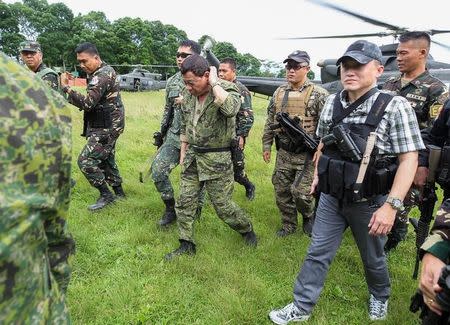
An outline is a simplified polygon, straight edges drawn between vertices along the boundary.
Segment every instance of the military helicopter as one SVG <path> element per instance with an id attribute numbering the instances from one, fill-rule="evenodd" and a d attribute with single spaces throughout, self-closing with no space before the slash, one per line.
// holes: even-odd
<path id="1" fill-rule="evenodd" d="M 408 29 L 377 20 L 360 14 L 322 0 L 309 0 L 313 3 L 351 16 L 380 27 L 386 28 L 388 31 L 374 33 L 356 34 L 325 36 L 315 36 L 303 37 L 281 38 L 285 40 L 317 39 L 348 38 L 378 37 L 393 36 L 395 41 L 398 36 L 407 31 Z M 321 61 L 317 64 L 321 69 L 320 73 L 321 79 L 319 84 L 331 93 L 341 90 L 342 86 L 339 80 L 338 71 L 336 64 L 337 59 L 327 59 Z M 238 80 L 242 82 L 250 91 L 264 95 L 271 96 L 278 86 L 286 82 L 284 78 L 243 77 L 238 77 Z M 391 77 L 399 74 L 396 58 L 396 50 L 399 43 L 393 43 L 380 46 L 383 56 L 382 58 L 385 69 L 383 75 L 379 78 L 378 83 L 382 84 Z M 427 68 L 431 74 L 438 78 L 449 86 L 450 80 L 450 64 L 436 61 L 433 58 L 430 54 L 427 60 Z M 433 29 L 425 31 L 431 35 L 446 33 L 450 33 L 450 30 L 440 30 Z M 450 46 L 432 40 L 433 43 L 450 51 Z"/>
<path id="2" fill-rule="evenodd" d="M 167 82 L 162 80 L 162 74 L 158 73 L 153 73 L 143 68 L 144 67 L 165 67 L 175 67 L 168 65 L 111 65 L 114 66 L 126 66 L 135 67 L 132 71 L 126 74 L 118 75 L 117 78 L 121 90 L 132 91 L 136 91 L 155 90 L 164 89 Z"/>

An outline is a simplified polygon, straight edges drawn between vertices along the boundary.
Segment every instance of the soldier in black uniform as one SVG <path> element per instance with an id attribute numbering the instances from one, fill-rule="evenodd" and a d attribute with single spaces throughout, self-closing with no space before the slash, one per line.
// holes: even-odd
<path id="1" fill-rule="evenodd" d="M 446 98 L 448 97 L 447 88 L 440 80 L 430 74 L 426 68 L 427 58 L 429 54 L 430 44 L 430 36 L 425 32 L 419 32 L 415 31 L 405 33 L 400 36 L 397 51 L 397 57 L 398 67 L 401 74 L 391 78 L 383 85 L 383 89 L 392 91 L 406 98 L 409 102 L 414 110 L 421 129 L 431 126 L 432 122 L 437 116 Z M 419 193 L 417 186 L 424 186 L 415 182 L 416 187 L 412 188 L 405 202 L 405 210 L 398 214 L 393 228 L 388 236 L 388 240 L 384 249 L 387 252 L 396 247 L 400 241 L 405 239 L 407 232 L 407 218 L 410 211 L 418 197 Z"/>
<path id="2" fill-rule="evenodd" d="M 119 86 L 114 69 L 102 61 L 94 44 L 86 42 L 79 45 L 75 50 L 77 54 L 77 60 L 82 68 L 88 75 L 87 95 L 84 95 L 71 89 L 68 84 L 69 76 L 65 72 L 61 77 L 63 91 L 67 93 L 69 102 L 84 112 L 84 127 L 82 136 L 87 137 L 87 143 L 80 154 L 78 160 L 78 165 L 90 184 L 99 190 L 100 196 L 96 203 L 87 208 L 92 211 L 101 209 L 116 199 L 109 189 L 107 183 L 113 188 L 116 197 L 121 198 L 125 197 L 122 187 L 122 180 L 115 159 L 115 147 L 117 139 L 124 129 L 124 108 L 119 91 Z"/>
<path id="3" fill-rule="evenodd" d="M 43 55 L 40 44 L 34 41 L 25 41 L 20 44 L 20 53 L 22 61 L 26 64 L 27 67 L 43 80 L 48 83 L 51 88 L 57 91 L 60 90 L 58 75 L 55 71 L 48 67 L 43 63 Z"/>

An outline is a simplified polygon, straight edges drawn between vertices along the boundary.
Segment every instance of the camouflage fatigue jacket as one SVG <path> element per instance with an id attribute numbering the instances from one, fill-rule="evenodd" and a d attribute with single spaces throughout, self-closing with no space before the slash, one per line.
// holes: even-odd
<path id="1" fill-rule="evenodd" d="M 251 100 L 251 95 L 247 87 L 240 82 L 236 80 L 234 82 L 238 87 L 241 97 L 241 105 L 239 110 L 236 116 L 236 136 L 241 136 L 245 138 L 249 135 L 249 132 L 254 122 L 254 117 Z"/>
<path id="2" fill-rule="evenodd" d="M 450 199 L 446 199 L 442 204 L 438 210 L 436 216 L 434 224 L 431 230 L 431 233 L 422 246 L 420 252 L 422 257 L 427 252 L 437 257 L 447 264 L 450 264 Z"/>
<path id="3" fill-rule="evenodd" d="M 447 87 L 440 80 L 433 76 L 426 70 L 419 76 L 402 87 L 401 75 L 389 78 L 383 86 L 383 89 L 395 92 L 395 93 L 404 97 L 409 101 L 414 110 L 421 129 L 431 126 L 433 121 L 438 115 L 444 103 L 448 96 Z"/>
<path id="4" fill-rule="evenodd" d="M 180 148 L 180 142 L 179 138 L 181 122 L 181 115 L 180 104 L 176 104 L 175 101 L 182 93 L 185 87 L 181 72 L 178 72 L 167 80 L 166 89 L 165 105 L 163 115 L 161 122 L 161 130 L 166 129 L 166 133 L 165 142 L 169 143 L 173 145 L 178 148 Z"/>
<path id="5" fill-rule="evenodd" d="M 56 308 L 62 307 L 60 315 L 66 314 L 63 299 L 58 298 L 59 293 L 53 277 L 48 278 L 47 240 L 42 224 L 53 215 L 67 216 L 68 210 L 67 202 L 70 191 L 71 153 L 71 120 L 70 109 L 64 98 L 51 91 L 46 84 L 36 76 L 31 80 L 29 72 L 0 53 L 0 269 L 2 274 L 0 281 L 0 324 L 53 323 L 63 324 L 68 321 L 66 317 L 48 320 L 56 315 Z"/>
<path id="6" fill-rule="evenodd" d="M 43 63 L 41 63 L 41 64 L 35 72 L 38 76 L 48 84 L 53 90 L 58 91 L 60 90 L 59 84 L 58 75 L 55 71 L 50 68 L 49 68 Z"/>
<path id="7" fill-rule="evenodd" d="M 211 88 L 202 105 L 199 105 L 197 98 L 189 93 L 186 89 L 183 92 L 183 101 L 181 106 L 182 116 L 180 139 L 189 144 L 185 159 L 182 168 L 184 171 L 195 159 L 197 164 L 199 180 L 202 181 L 221 177 L 221 173 L 232 173 L 232 168 L 231 155 L 230 151 L 199 153 L 195 152 L 193 148 L 195 146 L 203 148 L 229 148 L 235 135 L 235 117 L 240 107 L 241 101 L 237 86 L 233 83 L 219 79 L 219 83 L 229 94 L 223 103 L 214 96 Z"/>
<path id="8" fill-rule="evenodd" d="M 317 125 L 325 100 L 328 95 L 327 91 L 318 85 L 314 85 L 314 87 L 311 93 L 308 101 L 306 107 L 306 116 L 310 117 L 314 117 L 315 123 Z M 275 117 L 276 113 L 275 100 L 273 96 L 269 103 L 267 110 L 267 117 L 263 132 L 262 141 L 263 151 L 270 151 L 273 143 L 276 132 L 270 128 L 272 125 L 276 124 Z M 308 86 L 313 83 L 307 79 L 303 85 L 298 89 L 292 89 L 289 83 L 281 86 L 276 90 L 274 94 L 282 88 L 286 89 L 286 90 L 303 92 Z M 277 134 L 282 142 L 288 142 L 289 140 L 286 135 L 281 132 Z"/>
<path id="9" fill-rule="evenodd" d="M 123 132 L 125 123 L 125 110 L 121 99 L 119 85 L 118 81 L 116 79 L 116 72 L 112 67 L 103 62 L 99 68 L 87 78 L 87 92 L 86 96 L 73 90 L 67 94 L 69 102 L 85 112 L 85 117 L 84 128 L 82 136 L 88 136 L 94 131 L 98 133 L 99 132 L 111 133 L 113 136 L 117 137 Z M 103 129 L 94 129 L 89 127 L 86 120 L 86 113 L 95 110 L 101 110 L 104 108 L 110 108 L 111 110 L 112 127 Z"/>

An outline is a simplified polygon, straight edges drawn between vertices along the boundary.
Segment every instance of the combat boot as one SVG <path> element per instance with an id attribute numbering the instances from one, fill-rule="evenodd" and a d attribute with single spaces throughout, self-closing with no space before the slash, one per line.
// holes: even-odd
<path id="1" fill-rule="evenodd" d="M 183 240 L 180 239 L 180 244 L 179 248 L 176 249 L 170 253 L 166 254 L 164 258 L 165 258 L 165 260 L 169 261 L 178 256 L 186 254 L 189 255 L 195 255 L 196 253 L 196 247 L 194 243 L 189 241 Z"/>
<path id="2" fill-rule="evenodd" d="M 276 232 L 277 237 L 285 237 L 295 233 L 296 231 L 296 229 L 290 229 L 282 228 Z"/>
<path id="3" fill-rule="evenodd" d="M 172 198 L 167 200 L 163 200 L 164 204 L 165 202 L 166 209 L 164 214 L 159 222 L 159 225 L 163 227 L 169 226 L 171 224 L 176 220 L 175 204 L 175 200 Z"/>
<path id="4" fill-rule="evenodd" d="M 117 185 L 119 186 L 112 186 L 114 192 L 117 199 L 125 199 L 126 197 L 125 193 L 124 192 L 121 184 Z"/>
<path id="5" fill-rule="evenodd" d="M 249 246 L 256 247 L 257 245 L 257 238 L 255 233 L 252 229 L 251 231 L 244 233 L 241 234 L 244 239 L 246 244 Z"/>
<path id="6" fill-rule="evenodd" d="M 311 237 L 312 233 L 312 230 L 315 218 L 315 214 L 313 213 L 307 217 L 303 217 L 303 223 L 302 227 L 303 231 L 307 236 Z"/>
<path id="7" fill-rule="evenodd" d="M 106 184 L 104 184 L 96 188 L 100 191 L 100 196 L 98 200 L 93 204 L 88 207 L 88 210 L 92 211 L 96 211 L 101 209 L 108 205 L 113 203 L 115 201 L 115 197 L 114 196 L 110 191 Z"/>
<path id="8" fill-rule="evenodd" d="M 251 201 L 254 200 L 255 196 L 255 185 L 249 181 L 248 182 L 245 187 L 246 191 L 246 195 L 247 199 Z"/>

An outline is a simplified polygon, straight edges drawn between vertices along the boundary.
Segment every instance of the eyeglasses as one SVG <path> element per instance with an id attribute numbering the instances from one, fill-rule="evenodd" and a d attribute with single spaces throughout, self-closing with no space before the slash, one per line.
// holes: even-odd
<path id="1" fill-rule="evenodd" d="M 296 71 L 302 69 L 300 68 L 308 67 L 308 65 L 304 65 L 298 64 L 287 63 L 285 66 L 285 69 L 288 70 L 294 69 L 292 70 Z"/>
<path id="2" fill-rule="evenodd" d="M 178 58 L 180 57 L 184 59 L 185 58 L 186 58 L 191 55 L 191 53 L 179 52 L 177 52 L 176 55 L 177 59 Z"/>

